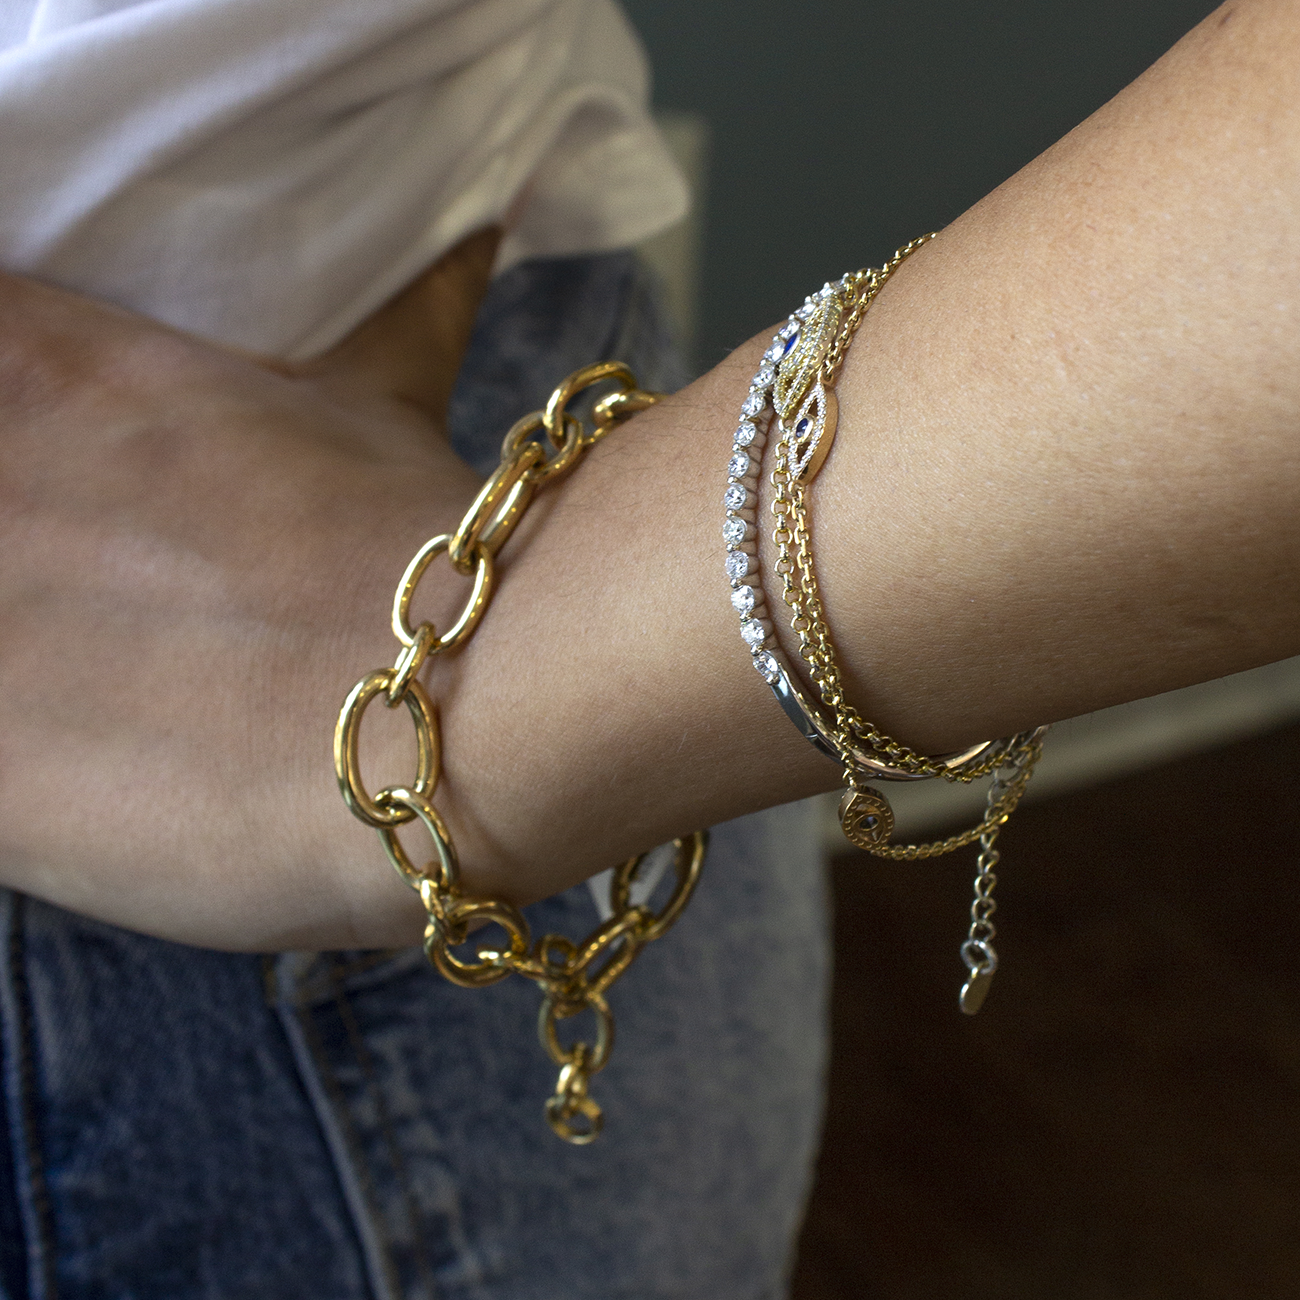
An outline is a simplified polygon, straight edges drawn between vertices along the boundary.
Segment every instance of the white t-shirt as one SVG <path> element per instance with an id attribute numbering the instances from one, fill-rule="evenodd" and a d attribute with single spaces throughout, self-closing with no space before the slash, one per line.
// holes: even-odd
<path id="1" fill-rule="evenodd" d="M 600 251 L 629 245 L 677 220 L 688 206 L 686 187 L 647 114 L 647 65 L 635 35 L 611 0 L 0 0 L 0 265 L 122 304 L 204 337 L 298 360 L 328 348 L 462 237 L 515 211 L 498 268 L 527 257 Z"/>

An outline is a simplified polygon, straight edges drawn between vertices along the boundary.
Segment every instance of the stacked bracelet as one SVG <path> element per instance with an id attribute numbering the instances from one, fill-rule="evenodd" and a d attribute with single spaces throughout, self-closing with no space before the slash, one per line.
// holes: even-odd
<path id="1" fill-rule="evenodd" d="M 808 298 L 777 332 L 748 390 L 728 466 L 724 528 L 732 604 L 741 617 L 741 633 L 758 674 L 767 682 L 782 709 L 811 744 L 841 764 L 846 791 L 840 806 L 841 827 L 849 841 L 877 856 L 909 860 L 935 857 L 979 840 L 981 846 L 971 927 L 961 955 L 970 972 L 961 996 L 961 1008 L 972 1015 L 982 1003 L 997 962 L 992 921 L 996 835 L 1023 794 L 1041 750 L 1045 727 L 939 758 L 919 754 L 867 723 L 846 699 L 816 579 L 804 492 L 829 453 L 839 418 L 834 386 L 854 333 L 893 270 L 933 236 L 929 234 L 901 248 L 884 268 L 850 273 Z M 993 773 L 984 819 L 976 826 L 944 840 L 923 844 L 892 845 L 893 815 L 887 798 L 868 781 L 940 778 L 968 782 Z M 766 445 L 774 439 L 771 510 L 775 518 L 776 569 L 812 685 L 821 702 L 813 703 L 776 643 L 759 568 L 757 534 L 759 480 Z"/>

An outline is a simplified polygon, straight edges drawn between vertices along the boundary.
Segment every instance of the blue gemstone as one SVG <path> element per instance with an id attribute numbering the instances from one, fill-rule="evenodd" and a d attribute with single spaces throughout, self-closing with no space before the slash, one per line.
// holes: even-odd
<path id="1" fill-rule="evenodd" d="M 797 422 L 795 429 L 795 433 L 797 437 L 801 437 L 805 435 L 811 427 L 811 422 L 809 418 L 805 417 Z"/>
<path id="2" fill-rule="evenodd" d="M 788 355 L 798 341 L 800 332 L 797 329 L 786 339 L 781 356 Z"/>

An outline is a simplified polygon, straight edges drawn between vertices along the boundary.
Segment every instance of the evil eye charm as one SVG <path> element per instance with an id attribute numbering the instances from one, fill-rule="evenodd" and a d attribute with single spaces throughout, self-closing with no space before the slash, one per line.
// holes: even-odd
<path id="1" fill-rule="evenodd" d="M 791 438 L 791 473 L 796 482 L 810 483 L 822 466 L 833 442 L 837 426 L 838 408 L 834 390 L 826 390 L 819 380 L 809 391 L 790 426 Z"/>
<path id="2" fill-rule="evenodd" d="M 790 341 L 794 344 L 778 362 L 776 379 L 773 389 L 773 404 L 779 416 L 788 424 L 791 415 L 803 402 L 816 381 L 823 362 L 835 338 L 842 319 L 842 309 L 837 295 L 825 292 L 810 300 L 800 311 L 801 323 Z"/>
<path id="3" fill-rule="evenodd" d="M 894 816 L 888 800 L 874 787 L 866 786 L 847 790 L 841 800 L 839 810 L 841 828 L 847 839 L 857 847 L 869 852 L 886 844 L 893 834 Z"/>

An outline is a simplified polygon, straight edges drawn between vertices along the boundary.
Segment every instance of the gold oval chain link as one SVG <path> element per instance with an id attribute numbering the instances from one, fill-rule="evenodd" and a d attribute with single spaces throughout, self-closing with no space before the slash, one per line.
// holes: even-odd
<path id="1" fill-rule="evenodd" d="M 605 996 L 646 944 L 660 938 L 677 919 L 696 887 L 707 851 L 707 833 L 698 832 L 674 841 L 673 884 L 669 899 L 658 912 L 632 902 L 632 887 L 648 854 L 631 859 L 614 869 L 611 891 L 612 916 L 579 944 L 556 934 L 533 939 L 527 920 L 514 904 L 465 894 L 452 835 L 432 802 L 441 774 L 441 739 L 436 707 L 418 677 L 427 660 L 465 647 L 492 601 L 496 583 L 496 558 L 541 487 L 566 476 L 595 442 L 662 396 L 639 389 L 630 368 L 609 360 L 575 370 L 553 392 L 545 408 L 518 421 L 505 436 L 499 465 L 480 490 L 454 532 L 433 537 L 418 550 L 400 579 L 393 602 L 392 630 L 401 647 L 394 667 L 369 672 L 348 695 L 335 726 L 334 757 L 339 787 L 349 809 L 379 834 L 385 853 L 401 877 L 417 891 L 427 914 L 424 944 L 429 961 L 448 981 L 474 989 L 517 974 L 537 982 L 543 994 L 538 1023 L 539 1039 L 560 1070 L 555 1091 L 545 1104 L 546 1118 L 559 1137 L 577 1146 L 593 1141 L 601 1131 L 604 1116 L 589 1092 L 589 1079 L 606 1065 L 614 1040 L 614 1020 Z M 363 784 L 360 765 L 360 729 L 366 707 L 381 694 L 388 707 L 406 704 L 417 736 L 416 777 L 410 786 L 387 786 L 371 796 Z M 473 581 L 461 613 L 441 635 L 430 622 L 410 623 L 410 608 L 418 585 L 434 559 L 445 554 L 454 572 Z M 433 841 L 434 856 L 418 867 L 398 838 L 397 827 L 418 821 Z M 557 1025 L 588 1010 L 595 1018 L 595 1039 L 563 1044 Z M 592 406 L 590 431 L 569 408 L 597 383 L 615 385 Z M 457 954 L 475 927 L 494 924 L 505 939 L 492 947 L 480 942 L 471 957 Z"/>

